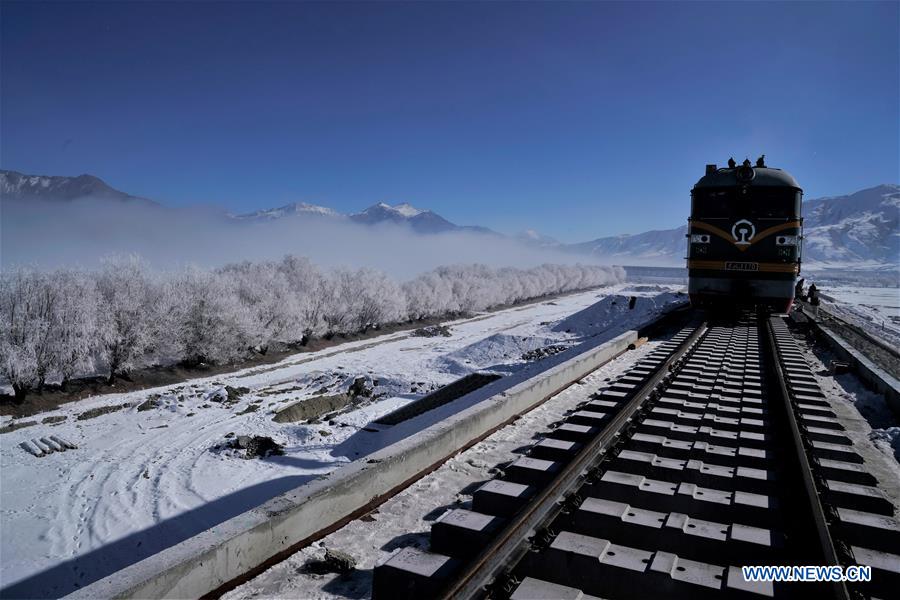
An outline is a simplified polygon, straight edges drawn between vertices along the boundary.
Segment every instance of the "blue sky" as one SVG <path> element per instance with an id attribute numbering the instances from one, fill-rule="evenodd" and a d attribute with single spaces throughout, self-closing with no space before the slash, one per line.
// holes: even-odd
<path id="1" fill-rule="evenodd" d="M 118 189 L 173 205 L 207 203 L 242 212 L 302 200 L 354 212 L 378 201 L 405 202 L 433 209 L 456 223 L 486 225 L 507 233 L 531 227 L 566 241 L 680 225 L 687 216 L 690 188 L 708 163 L 766 153 L 770 164 L 793 172 L 810 197 L 841 194 L 900 179 L 900 83 L 898 3 L 718 3 L 298 3 L 222 2 L 20 3 L 3 0 L 0 11 L 0 167 L 30 173 L 99 176 Z"/>

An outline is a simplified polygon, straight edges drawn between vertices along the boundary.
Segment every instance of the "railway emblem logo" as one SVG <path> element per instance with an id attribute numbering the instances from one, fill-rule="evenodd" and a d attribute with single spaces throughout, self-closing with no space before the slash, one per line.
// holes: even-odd
<path id="1" fill-rule="evenodd" d="M 735 244 L 739 246 L 749 246 L 756 233 L 754 224 L 745 218 L 736 222 L 731 229 L 731 233 L 735 241 Z"/>

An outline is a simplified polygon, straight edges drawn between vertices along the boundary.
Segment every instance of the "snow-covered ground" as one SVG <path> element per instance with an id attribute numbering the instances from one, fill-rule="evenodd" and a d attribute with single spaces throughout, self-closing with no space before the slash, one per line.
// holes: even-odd
<path id="1" fill-rule="evenodd" d="M 39 417 L 67 417 L 62 423 L 36 425 L 0 435 L 0 581 L 5 597 L 57 597 L 209 528 L 332 469 L 375 450 L 390 439 L 360 431 L 371 421 L 476 369 L 512 373 L 528 365 L 523 353 L 552 345 L 569 345 L 595 336 L 612 337 L 685 298 L 662 286 L 622 285 L 449 322 L 451 337 L 417 337 L 405 331 L 288 358 L 279 363 L 154 389 L 84 399 Z M 274 410 L 316 395 L 343 393 L 361 376 L 373 390 L 373 399 L 319 423 L 273 423 Z M 270 436 L 285 447 L 285 455 L 249 461 L 221 448 L 228 434 Z M 20 442 L 53 434 L 77 445 L 78 449 L 38 458 L 23 451 Z M 235 404 L 219 403 L 225 386 L 250 388 Z M 86 420 L 75 418 L 89 409 L 122 405 L 126 408 Z M 137 405 L 154 398 L 159 407 L 139 411 Z M 639 296 L 635 309 L 628 310 L 627 296 Z"/>
<path id="2" fill-rule="evenodd" d="M 827 286 L 821 291 L 827 297 L 823 299 L 827 308 L 841 318 L 890 343 L 895 347 L 900 347 L 900 287 L 881 287 L 875 288 L 844 286 Z"/>

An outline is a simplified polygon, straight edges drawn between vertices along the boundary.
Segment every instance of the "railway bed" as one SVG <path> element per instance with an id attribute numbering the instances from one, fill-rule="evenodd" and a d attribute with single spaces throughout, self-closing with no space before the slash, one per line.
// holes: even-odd
<path id="1" fill-rule="evenodd" d="M 471 507 L 450 509 L 432 525 L 429 551 L 403 547 L 374 568 L 373 595 L 376 599 L 434 597 L 462 598 L 827 597 L 890 597 L 900 583 L 900 526 L 894 518 L 896 510 L 844 430 L 782 317 L 747 314 L 738 319 L 693 323 L 599 389 L 494 478 L 475 489 Z M 872 566 L 871 582 L 790 583 L 745 581 L 742 565 L 858 565 Z"/>

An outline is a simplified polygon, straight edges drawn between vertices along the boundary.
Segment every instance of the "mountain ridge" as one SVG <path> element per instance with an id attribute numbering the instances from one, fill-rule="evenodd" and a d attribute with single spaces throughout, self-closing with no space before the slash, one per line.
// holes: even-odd
<path id="1" fill-rule="evenodd" d="M 149 199 L 133 195 L 114 189 L 101 179 L 88 173 L 75 176 L 32 175 L 10 170 L 0 170 L 0 195 L 6 199 L 19 200 L 72 201 L 87 197 L 93 197 L 128 202 L 136 202 L 161 206 L 158 202 Z"/>

